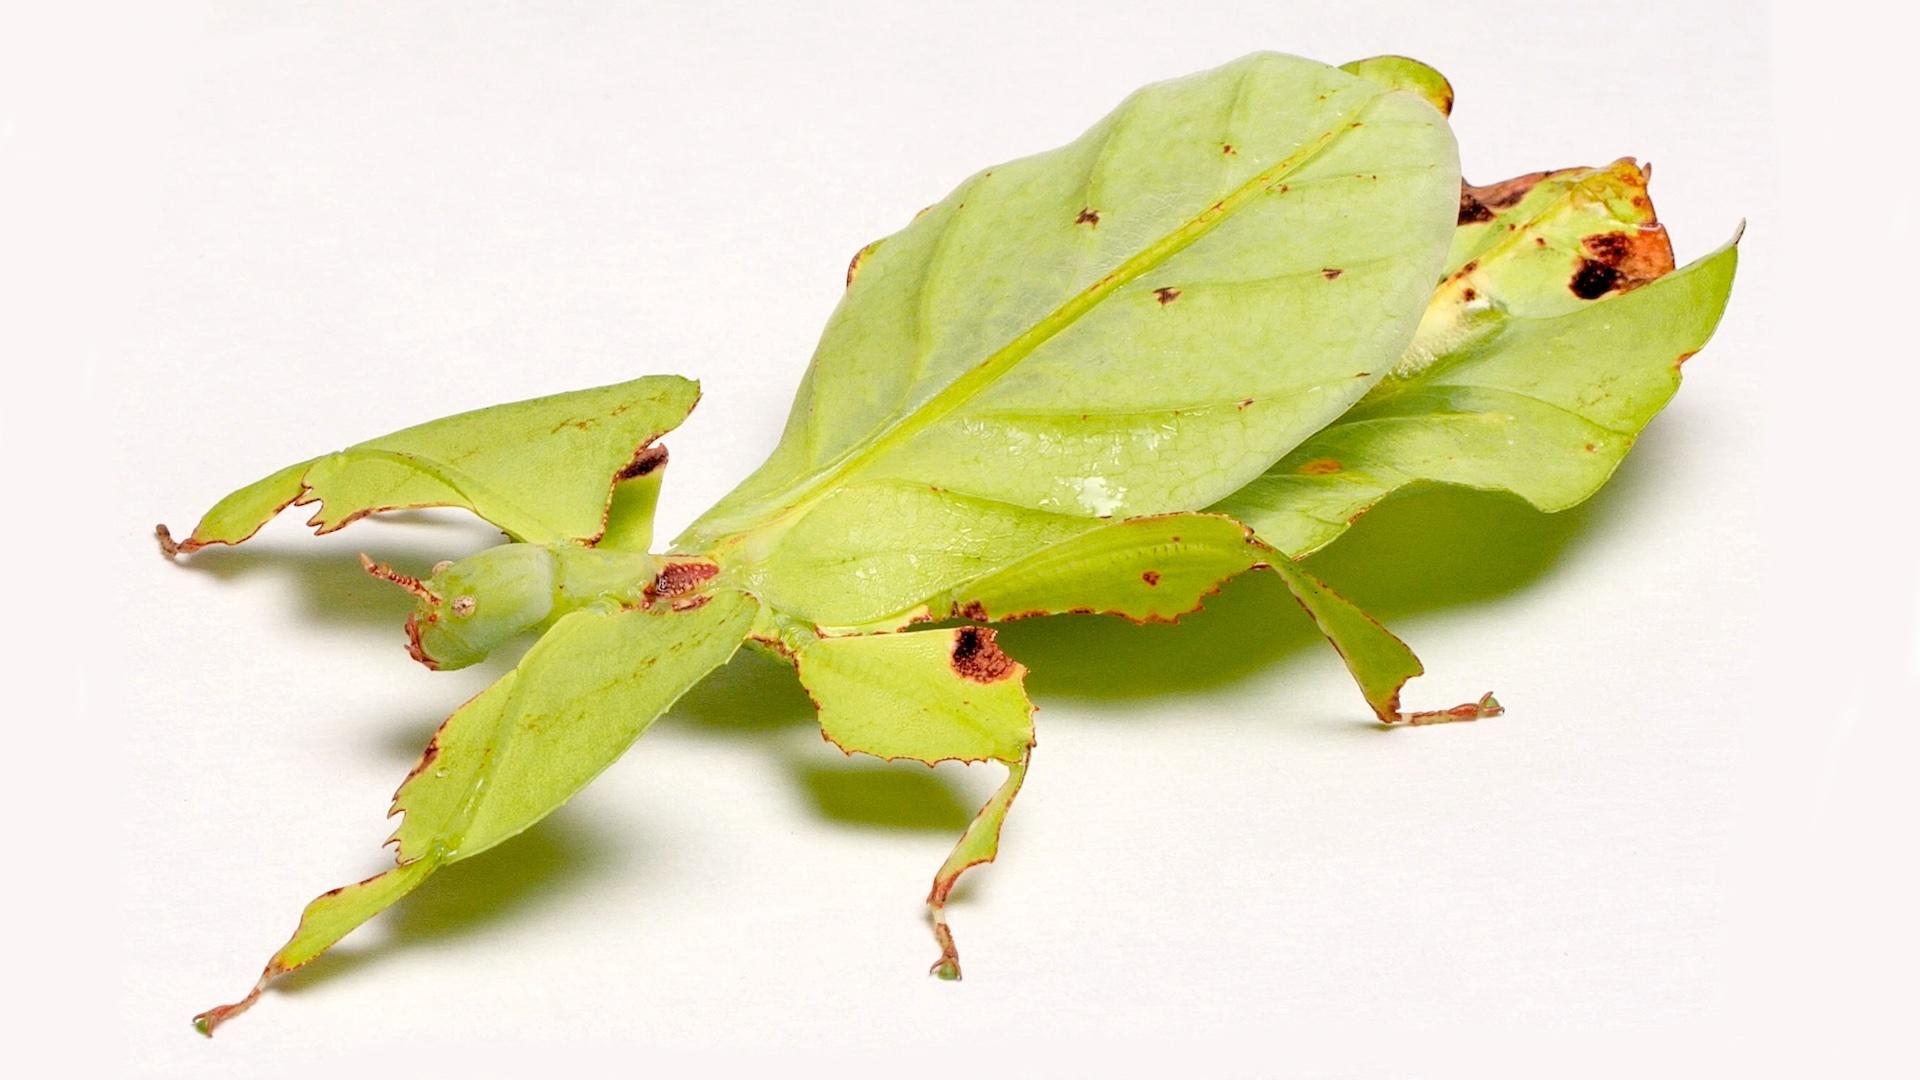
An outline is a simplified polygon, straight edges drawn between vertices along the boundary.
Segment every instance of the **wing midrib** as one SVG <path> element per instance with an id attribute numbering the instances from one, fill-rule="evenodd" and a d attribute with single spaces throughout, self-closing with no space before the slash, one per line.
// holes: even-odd
<path id="1" fill-rule="evenodd" d="M 1358 125 L 1360 117 L 1385 95 L 1384 91 L 1367 97 L 1312 140 L 1120 264 L 1094 284 L 1082 290 L 912 412 L 903 415 L 866 442 L 850 449 L 840 461 L 805 483 L 795 499 L 772 520 L 789 518 L 812 504 L 826 490 L 877 457 L 948 416 L 986 389 L 1120 288 L 1162 264 L 1218 227 L 1251 201 L 1326 150 Z"/>

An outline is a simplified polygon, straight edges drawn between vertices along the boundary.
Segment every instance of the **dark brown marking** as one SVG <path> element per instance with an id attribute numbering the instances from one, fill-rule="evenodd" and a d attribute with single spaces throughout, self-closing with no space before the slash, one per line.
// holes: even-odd
<path id="1" fill-rule="evenodd" d="M 951 666 L 963 678 L 982 683 L 991 683 L 1011 677 L 1016 666 L 1013 660 L 1000 649 L 995 641 L 995 632 L 989 628 L 967 626 L 959 629 L 956 633 L 950 655 Z"/>
<path id="2" fill-rule="evenodd" d="M 1254 398 L 1249 397 L 1238 402 L 1236 406 L 1237 410 L 1243 411 L 1256 402 Z"/>
<path id="3" fill-rule="evenodd" d="M 1100 221 L 1100 215 L 1098 211 L 1091 208 L 1082 207 L 1075 220 L 1075 224 L 1085 224 L 1091 227 L 1097 227 Z"/>
<path id="4" fill-rule="evenodd" d="M 1658 278 L 1675 269 L 1671 244 L 1664 228 L 1656 225 L 1631 231 L 1597 234 L 1583 238 L 1582 245 L 1590 258 L 1621 272 L 1623 289 L 1630 289 Z"/>
<path id="5" fill-rule="evenodd" d="M 1316 458 L 1303 463 L 1296 470 L 1299 474 L 1316 476 L 1329 475 L 1340 472 L 1343 468 L 1342 463 L 1335 459 L 1329 458 Z"/>
<path id="6" fill-rule="evenodd" d="M 666 446 L 659 444 L 646 444 L 637 449 L 630 463 L 617 474 L 616 480 L 622 481 L 646 476 L 665 466 L 668 461 L 668 452 Z"/>
<path id="7" fill-rule="evenodd" d="M 1621 271 L 1594 260 L 1584 258 L 1569 283 L 1569 288 L 1576 296 L 1584 300 L 1594 300 L 1614 290 L 1622 279 Z"/>
<path id="8" fill-rule="evenodd" d="M 1523 199 L 1537 183 L 1553 174 L 1551 171 L 1541 171 L 1521 175 L 1489 185 L 1481 186 L 1466 185 L 1462 192 L 1490 209 L 1499 210 L 1509 208 Z"/>
<path id="9" fill-rule="evenodd" d="M 1471 302 L 1477 298 L 1477 291 L 1470 287 L 1462 289 L 1461 298 L 1464 302 Z"/>
<path id="10" fill-rule="evenodd" d="M 1233 156 L 1237 153 L 1235 146 L 1232 144 L 1228 143 L 1222 145 L 1222 151 L 1223 155 Z"/>
<path id="11" fill-rule="evenodd" d="M 719 570 L 718 566 L 707 562 L 694 561 L 671 563 L 661 569 L 653 581 L 643 590 L 648 605 L 660 599 L 670 599 L 695 591 L 702 584 L 716 575 Z"/>
<path id="12" fill-rule="evenodd" d="M 954 612 L 956 616 L 967 619 L 984 622 L 991 621 L 988 610 L 983 603 L 977 600 L 971 600 L 957 607 Z"/>
<path id="13" fill-rule="evenodd" d="M 1173 287 L 1162 287 L 1154 289 L 1154 295 L 1160 305 L 1165 306 L 1177 300 L 1181 294 L 1180 289 Z"/>
<path id="14" fill-rule="evenodd" d="M 1535 236 L 1534 239 L 1536 246 L 1543 247 L 1547 246 L 1547 241 L 1545 237 L 1541 236 Z"/>
<path id="15" fill-rule="evenodd" d="M 1143 572 L 1142 579 L 1149 587 L 1157 586 L 1162 576 L 1155 570 L 1148 570 Z"/>
<path id="16" fill-rule="evenodd" d="M 1330 267 L 1322 269 L 1320 272 L 1325 279 L 1331 281 L 1340 277 L 1344 272 L 1342 268 Z"/>
<path id="17" fill-rule="evenodd" d="M 1473 195 L 1467 185 L 1463 182 L 1459 197 L 1457 223 L 1458 226 L 1481 223 L 1492 220 L 1495 216 L 1492 210 Z"/>

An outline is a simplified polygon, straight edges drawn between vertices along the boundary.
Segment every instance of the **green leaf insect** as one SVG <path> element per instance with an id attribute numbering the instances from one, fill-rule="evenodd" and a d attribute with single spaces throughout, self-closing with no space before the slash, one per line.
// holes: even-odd
<path id="1" fill-rule="evenodd" d="M 1428 711 L 1403 709 L 1400 692 L 1422 667 L 1403 642 L 1298 564 L 1395 491 L 1427 482 L 1510 492 L 1549 512 L 1575 505 L 1601 486 L 1679 384 L 1681 363 L 1707 342 L 1727 302 L 1738 252 L 1733 242 L 1679 270 L 1634 162 L 1531 174 L 1488 186 L 1463 185 L 1448 120 L 1453 90 L 1431 67 L 1394 56 L 1335 66 L 1259 53 L 1211 71 L 1145 87 L 1067 146 L 980 171 L 894 234 L 859 250 L 771 458 L 659 553 L 651 522 L 667 457 L 658 440 L 684 420 L 699 394 L 691 381 L 657 376 L 434 420 L 286 468 L 221 500 L 184 541 L 158 530 L 168 556 L 242 542 L 287 505 L 318 505 L 310 522 L 322 533 L 400 507 L 461 506 L 503 530 L 510 542 L 415 575 L 366 559 L 367 568 L 417 598 L 407 624 L 411 656 L 434 669 L 469 666 L 510 641 L 536 638 L 517 665 L 444 722 L 394 796 L 396 866 L 313 900 L 247 997 L 195 1018 L 204 1033 L 251 1005 L 273 979 L 308 962 L 447 864 L 478 855 L 541 820 L 621 755 L 681 695 L 746 644 L 790 664 L 816 704 L 824 738 L 846 753 L 923 762 L 997 762 L 1007 774 L 936 873 L 928 900 L 942 978 L 962 973 L 945 902 L 966 869 L 992 860 L 1036 743 L 1024 666 L 1001 650 L 991 623 L 1049 613 L 1100 613 L 1143 622 L 1176 621 L 1236 574 L 1273 571 L 1339 653 L 1380 723 L 1420 725 L 1498 716 L 1494 698 Z"/>

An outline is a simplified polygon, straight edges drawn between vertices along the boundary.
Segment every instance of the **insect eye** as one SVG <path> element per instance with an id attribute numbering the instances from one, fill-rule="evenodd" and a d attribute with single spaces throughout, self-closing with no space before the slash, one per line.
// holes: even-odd
<path id="1" fill-rule="evenodd" d="M 463 595 L 454 599 L 451 605 L 451 610 L 456 616 L 469 617 L 475 612 L 477 605 L 475 598 L 469 595 Z"/>
<path id="2" fill-rule="evenodd" d="M 452 560 L 442 560 L 432 567 L 431 574 L 436 576 L 441 574 L 454 565 Z"/>

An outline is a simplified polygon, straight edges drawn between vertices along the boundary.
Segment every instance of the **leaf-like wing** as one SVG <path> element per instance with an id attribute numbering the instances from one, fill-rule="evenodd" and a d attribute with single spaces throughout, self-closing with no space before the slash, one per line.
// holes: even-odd
<path id="1" fill-rule="evenodd" d="M 565 802 L 615 759 L 690 687 L 733 655 L 754 619 L 757 603 L 741 593 L 719 590 L 705 603 L 688 608 L 586 609 L 562 617 L 512 670 L 453 714 L 436 733 L 394 798 L 393 811 L 406 814 L 393 836 L 399 866 L 362 882 L 326 893 L 308 906 L 291 940 L 271 958 L 255 988 L 239 1002 L 204 1012 L 195 1022 L 204 1033 L 253 1004 L 269 981 L 310 961 L 356 927 L 401 898 L 440 865 L 474 856 L 527 828 Z"/>
<path id="2" fill-rule="evenodd" d="M 945 979 L 960 978 L 957 950 L 945 917 L 945 904 L 957 880 L 968 868 L 994 860 L 1005 815 L 1024 780 L 1033 744 L 1032 705 L 1024 689 L 1025 668 L 1001 651 L 990 628 L 968 626 L 955 629 L 822 639 L 803 647 L 795 658 L 800 679 L 816 703 L 824 736 L 847 753 L 866 753 L 889 760 L 908 759 L 924 762 L 997 760 L 1008 766 L 1008 777 L 978 813 L 936 875 L 928 901 L 941 954 L 931 970 Z"/>
<path id="3" fill-rule="evenodd" d="M 1232 492 L 1358 400 L 1401 355 L 1443 262 L 1459 196 L 1455 148 L 1443 117 L 1423 99 L 1311 61 L 1260 53 L 1211 72 L 1142 89 L 1072 145 L 979 172 L 900 232 L 867 249 L 818 348 L 782 440 L 769 462 L 679 538 L 676 546 L 755 568 L 742 578 L 772 606 L 819 623 L 881 622 L 949 587 L 1111 518 L 1198 509 Z"/>
<path id="4" fill-rule="evenodd" d="M 201 520 L 189 538 L 174 544 L 163 525 L 159 531 L 166 553 L 190 552 L 211 544 L 240 544 L 286 506 L 320 503 L 309 522 L 322 534 L 370 514 L 392 509 L 451 506 L 467 508 L 517 539 L 536 542 L 593 541 L 606 529 L 610 493 L 619 475 L 646 462 L 651 442 L 679 425 L 698 400 L 698 383 L 674 376 L 650 376 L 624 383 L 480 409 L 418 425 L 285 468 L 220 500 Z"/>
<path id="5" fill-rule="evenodd" d="M 1403 712 L 1398 704 L 1401 689 L 1424 669 L 1409 648 L 1371 616 L 1260 539 L 1246 525 L 1221 515 L 1192 513 L 1128 520 L 1063 542 L 950 592 L 925 614 L 931 617 L 955 616 L 990 621 L 1053 614 L 1114 614 L 1140 622 L 1170 622 L 1197 609 L 1203 600 L 1231 578 L 1252 569 L 1271 569 L 1278 575 L 1341 656 L 1374 713 L 1384 723 L 1428 723 L 1493 715 L 1499 710 L 1490 695 L 1480 703 L 1431 712 Z"/>
<path id="6" fill-rule="evenodd" d="M 1660 271 L 1665 235 L 1632 219 L 1643 212 L 1638 170 L 1618 166 L 1538 183 L 1514 206 L 1531 207 L 1529 222 L 1472 222 L 1475 232 L 1455 253 L 1467 257 L 1442 284 L 1414 343 L 1396 371 L 1346 414 L 1294 449 L 1264 475 L 1212 508 L 1251 525 L 1262 539 L 1295 558 L 1329 543 L 1382 498 L 1411 483 L 1440 482 L 1515 493 L 1546 512 L 1579 504 L 1606 482 L 1645 426 L 1677 391 L 1681 363 L 1708 342 L 1726 305 L 1738 254 L 1732 243 L 1697 262 L 1645 284 L 1638 275 Z M 1595 275 L 1581 268 L 1598 251 L 1623 267 L 1598 299 L 1583 299 L 1576 289 Z"/>
<path id="7" fill-rule="evenodd" d="M 1138 622 L 1171 622 L 1195 609 L 1227 580 L 1276 557 L 1245 525 L 1218 514 L 1178 514 L 1135 519 L 1108 525 L 1049 547 L 940 596 L 928 610 L 932 617 L 960 616 L 986 622 L 1060 613 L 1117 615 Z"/>

